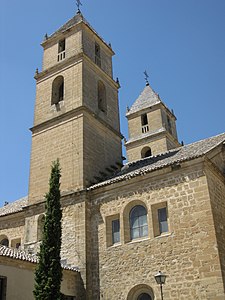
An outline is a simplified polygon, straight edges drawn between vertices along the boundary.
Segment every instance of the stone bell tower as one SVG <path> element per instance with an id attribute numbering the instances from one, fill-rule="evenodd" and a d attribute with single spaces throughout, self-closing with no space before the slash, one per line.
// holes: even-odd
<path id="1" fill-rule="evenodd" d="M 77 14 L 51 36 L 46 35 L 42 45 L 44 51 L 42 72 L 36 71 L 36 100 L 34 122 L 32 129 L 32 146 L 29 191 L 29 203 L 32 204 L 43 200 L 44 195 L 48 189 L 48 184 L 51 162 L 59 158 L 62 170 L 61 187 L 62 193 L 80 190 L 102 179 L 110 170 L 118 168 L 121 164 L 121 139 L 119 119 L 118 96 L 119 83 L 113 80 L 112 67 L 112 57 L 114 53 L 110 45 L 106 44 L 103 40 L 88 23 L 78 9 Z"/>
<path id="2" fill-rule="evenodd" d="M 128 162 L 133 161 L 143 158 L 162 153 L 174 148 L 181 146 L 178 141 L 177 137 L 176 122 L 176 118 L 173 112 L 169 110 L 160 98 L 158 94 L 156 94 L 147 81 L 144 89 L 141 94 L 127 112 L 126 116 L 128 120 L 129 134 L 129 140 L 125 143 L 128 158 Z"/>

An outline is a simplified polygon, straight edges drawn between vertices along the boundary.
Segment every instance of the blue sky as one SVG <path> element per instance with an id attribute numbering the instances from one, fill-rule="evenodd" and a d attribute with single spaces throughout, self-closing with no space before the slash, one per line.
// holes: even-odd
<path id="1" fill-rule="evenodd" d="M 91 1 L 83 0 L 82 13 L 104 40 L 111 43 L 116 55 L 113 60 L 114 64 L 114 78 L 119 77 L 121 85 L 120 94 L 121 131 L 127 137 L 127 124 L 125 116 L 126 106 L 132 104 L 145 86 L 143 71 L 147 70 L 150 76 L 149 80 L 151 85 L 168 107 L 173 109 L 177 117 L 177 125 L 179 140 L 183 140 L 187 144 L 225 131 L 225 25 L 225 0 L 146 0 L 132 1 L 128 0 L 118 1 L 99 0 Z M 0 105 L 1 116 L 0 121 L 1 134 L 0 139 L 1 150 L 0 161 L 1 170 L 0 187 L 0 206 L 6 201 L 13 201 L 28 194 L 29 165 L 31 142 L 31 134 L 28 128 L 32 127 L 35 96 L 35 86 L 34 73 L 37 66 L 41 71 L 42 55 L 42 48 L 40 44 L 46 32 L 50 34 L 56 30 L 76 13 L 75 0 L 41 0 L 37 1 L 25 0 L 1 0 L 0 23 L 1 36 L 0 43 L 0 84 L 1 88 Z"/>

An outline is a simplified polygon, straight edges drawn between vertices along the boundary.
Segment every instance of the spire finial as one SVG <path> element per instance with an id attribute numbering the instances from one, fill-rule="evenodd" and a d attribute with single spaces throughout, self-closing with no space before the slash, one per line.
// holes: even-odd
<path id="1" fill-rule="evenodd" d="M 149 85 L 149 81 L 148 80 L 149 76 L 146 70 L 144 72 L 146 84 L 147 87 Z"/>
<path id="2" fill-rule="evenodd" d="M 76 4 L 78 9 L 77 12 L 78 13 L 82 12 L 80 10 L 80 6 L 82 6 L 82 4 L 80 0 L 76 0 Z"/>

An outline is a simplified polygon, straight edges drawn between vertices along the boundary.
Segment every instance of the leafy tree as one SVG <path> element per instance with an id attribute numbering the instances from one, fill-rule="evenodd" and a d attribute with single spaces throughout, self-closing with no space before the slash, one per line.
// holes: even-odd
<path id="1" fill-rule="evenodd" d="M 50 180 L 49 181 L 49 192 L 45 195 L 46 203 L 46 212 L 42 243 L 41 243 L 40 247 L 40 251 L 38 255 L 39 261 L 35 273 L 35 284 L 34 295 L 36 300 L 61 300 L 60 288 L 62 279 L 62 272 L 60 260 L 61 241 L 61 237 L 62 231 L 61 226 L 62 212 L 60 202 L 60 182 L 61 172 L 59 162 L 58 160 L 52 163 Z"/>

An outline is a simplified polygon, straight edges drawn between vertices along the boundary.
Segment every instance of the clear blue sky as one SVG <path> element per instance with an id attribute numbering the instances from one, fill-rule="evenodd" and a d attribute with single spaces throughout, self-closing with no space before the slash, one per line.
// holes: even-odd
<path id="1" fill-rule="evenodd" d="M 121 85 L 120 94 L 121 131 L 127 138 L 127 124 L 125 116 L 126 105 L 131 105 L 145 86 L 143 71 L 147 70 L 150 76 L 150 84 L 169 108 L 173 108 L 178 119 L 177 124 L 179 139 L 187 143 L 218 134 L 225 131 L 225 0 L 219 0 L 127 0 L 119 1 L 99 0 L 91 1 L 83 0 L 82 12 L 86 18 L 101 36 L 108 42 L 110 41 L 116 54 L 114 58 L 114 77 L 119 77 Z M 1 88 L 0 103 L 1 116 L 0 121 L 1 134 L 0 143 L 1 147 L 0 164 L 0 206 L 6 201 L 13 201 L 28 194 L 29 165 L 31 142 L 31 134 L 28 128 L 32 127 L 35 96 L 35 81 L 33 77 L 36 68 L 41 69 L 42 55 L 42 47 L 39 45 L 45 33 L 51 34 L 76 13 L 75 0 L 41 0 L 37 1 L 23 0 L 1 0 L 0 19 L 1 36 L 0 41 L 0 84 Z"/>

